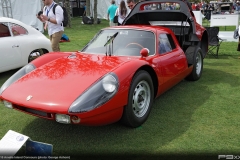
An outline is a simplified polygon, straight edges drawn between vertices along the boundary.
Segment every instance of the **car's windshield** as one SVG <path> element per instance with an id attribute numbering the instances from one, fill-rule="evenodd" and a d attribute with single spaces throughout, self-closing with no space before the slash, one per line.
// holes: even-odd
<path id="1" fill-rule="evenodd" d="M 107 51 L 109 46 L 104 45 L 108 42 L 109 38 L 115 34 L 116 36 L 113 40 L 109 45 L 113 45 L 111 47 L 111 55 L 117 55 L 136 56 L 140 56 L 140 50 L 143 48 L 148 48 L 150 52 L 149 55 L 151 55 L 155 54 L 155 37 L 153 32 L 149 31 L 142 30 L 126 29 L 108 29 L 104 30 L 101 30 L 89 43 L 81 52 L 85 52 L 93 54 L 106 54 Z M 116 35 L 115 33 L 119 32 Z"/>

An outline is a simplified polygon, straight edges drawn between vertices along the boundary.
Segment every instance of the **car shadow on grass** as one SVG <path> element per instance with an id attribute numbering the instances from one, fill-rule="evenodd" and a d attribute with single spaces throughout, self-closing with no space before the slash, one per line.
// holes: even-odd
<path id="1" fill-rule="evenodd" d="M 233 75 L 217 70 L 206 68 L 200 80 L 195 82 L 183 81 L 165 93 L 155 100 L 151 113 L 147 121 L 140 127 L 132 129 L 125 126 L 119 123 L 117 123 L 105 126 L 92 127 L 88 126 L 70 125 L 61 124 L 56 122 L 38 118 L 34 118 L 29 124 L 24 127 L 24 124 L 18 124 L 23 126 L 22 134 L 29 136 L 33 140 L 53 144 L 53 155 L 85 155 L 120 154 L 149 154 L 154 153 L 163 147 L 179 137 L 189 130 L 194 112 L 206 102 L 212 94 L 211 90 L 207 87 L 213 83 L 207 77 L 209 73 L 215 72 L 216 78 L 221 79 L 221 77 L 226 77 L 236 79 L 237 77 Z M 229 83 L 225 78 L 221 83 Z M 240 85 L 238 84 L 230 84 L 233 85 Z"/>
<path id="2" fill-rule="evenodd" d="M 13 70 L 12 70 L 0 73 L 0 88 L 4 82 L 11 76 L 19 70 L 20 69 L 15 69 Z"/>
<path id="3" fill-rule="evenodd" d="M 30 124 L 25 127 L 22 133 L 28 136 L 33 140 L 53 144 L 54 148 L 54 153 L 57 155 L 64 153 L 70 155 L 75 153 L 82 154 L 99 154 L 106 153 L 115 154 L 119 153 L 123 154 L 138 153 L 149 153 L 167 144 L 180 136 L 187 131 L 190 125 L 191 117 L 194 112 L 201 104 L 197 104 L 193 103 L 196 98 L 200 98 L 199 96 L 194 96 L 194 94 L 205 93 L 201 98 L 203 104 L 211 94 L 205 86 L 198 86 L 198 82 L 188 82 L 184 81 L 179 84 L 155 100 L 151 113 L 146 123 L 140 127 L 133 129 L 117 123 L 105 126 L 95 127 L 59 124 L 59 123 L 38 118 L 34 119 Z M 189 100 L 190 96 L 193 99 Z M 186 87 L 190 85 L 193 87 Z M 180 94 L 183 92 L 187 94 Z"/>

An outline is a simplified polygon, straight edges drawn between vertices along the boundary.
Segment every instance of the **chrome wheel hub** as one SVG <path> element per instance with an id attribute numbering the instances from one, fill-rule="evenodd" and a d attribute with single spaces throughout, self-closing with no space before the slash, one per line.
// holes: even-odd
<path id="1" fill-rule="evenodd" d="M 151 94 L 149 84 L 145 81 L 144 80 L 139 82 L 134 91 L 132 102 L 132 106 L 133 112 L 136 117 L 143 117 L 146 113 L 149 107 L 150 102 L 150 98 Z"/>
<path id="2" fill-rule="evenodd" d="M 202 65 L 201 53 L 198 52 L 196 56 L 196 74 L 199 75 L 201 73 Z"/>

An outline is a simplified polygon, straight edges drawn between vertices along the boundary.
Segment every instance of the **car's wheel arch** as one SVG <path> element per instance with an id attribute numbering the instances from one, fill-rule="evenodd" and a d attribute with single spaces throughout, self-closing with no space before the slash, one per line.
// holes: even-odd
<path id="1" fill-rule="evenodd" d="M 194 81 L 198 80 L 201 76 L 202 75 L 203 63 L 203 54 L 201 48 L 197 46 L 190 46 L 187 50 L 187 51 L 189 54 L 190 55 L 194 55 L 191 57 L 189 57 L 188 61 L 189 65 L 192 65 L 193 67 L 192 72 L 185 78 L 188 80 Z"/>
<path id="2" fill-rule="evenodd" d="M 127 83 L 126 85 L 130 87 L 132 81 L 134 77 L 139 71 L 143 70 L 147 72 L 148 72 L 151 77 L 153 83 L 154 89 L 154 96 L 155 98 L 158 92 L 158 77 L 153 67 L 150 66 L 148 62 L 144 61 L 140 61 L 138 60 L 136 61 L 130 61 L 126 63 L 123 64 L 125 65 L 120 65 L 122 66 L 117 68 L 113 71 L 117 74 L 122 74 L 123 70 L 125 75 L 126 74 L 125 78 L 127 78 Z"/>
<path id="3" fill-rule="evenodd" d="M 208 38 L 208 34 L 206 30 L 205 30 L 202 35 L 201 40 L 198 44 L 198 45 L 201 49 L 202 51 L 202 55 L 204 59 L 206 55 L 207 55 L 208 49 L 208 40 L 209 42 Z"/>
<path id="4" fill-rule="evenodd" d="M 153 68 L 152 67 L 148 65 L 143 65 L 145 66 L 142 66 L 139 68 L 138 69 L 132 77 L 132 79 L 135 75 L 137 73 L 142 70 L 146 71 L 147 72 L 148 72 L 151 77 L 153 83 L 154 93 L 154 98 L 155 98 L 158 92 L 158 80 L 157 75 Z"/>
<path id="5" fill-rule="evenodd" d="M 31 59 L 31 54 L 36 53 L 34 52 L 38 52 L 40 55 L 41 56 L 47 53 L 49 53 L 49 51 L 47 49 L 43 48 L 38 48 L 40 49 L 35 49 L 30 52 L 28 56 L 27 62 L 29 63 L 35 59 Z"/>
<path id="6" fill-rule="evenodd" d="M 125 107 L 124 105 L 123 111 L 122 118 L 121 116 L 120 122 L 130 127 L 138 127 L 144 123 L 147 120 L 151 110 L 155 96 L 156 92 L 155 94 L 156 87 L 154 83 L 155 83 L 153 71 L 150 66 L 142 66 L 133 74 L 128 93 L 128 102 Z"/>
<path id="7" fill-rule="evenodd" d="M 208 34 L 206 30 L 205 30 L 198 41 L 194 41 L 190 44 L 192 45 L 186 45 L 183 49 L 186 54 L 187 49 L 189 49 L 191 47 L 197 47 L 201 48 L 202 52 L 202 54 L 203 60 L 207 54 L 208 50 Z"/>

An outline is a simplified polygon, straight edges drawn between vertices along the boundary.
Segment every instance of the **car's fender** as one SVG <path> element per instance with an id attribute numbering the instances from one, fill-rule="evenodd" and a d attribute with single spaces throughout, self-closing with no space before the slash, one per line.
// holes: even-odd
<path id="1" fill-rule="evenodd" d="M 117 68 L 113 71 L 117 75 L 119 79 L 120 85 L 119 91 L 124 92 L 122 100 L 126 101 L 123 103 L 126 104 L 127 104 L 127 100 L 128 92 L 130 86 L 133 78 L 137 71 L 142 68 L 142 67 L 147 66 L 152 68 L 148 62 L 140 58 L 140 60 L 138 59 L 131 61 L 129 61 Z"/>

